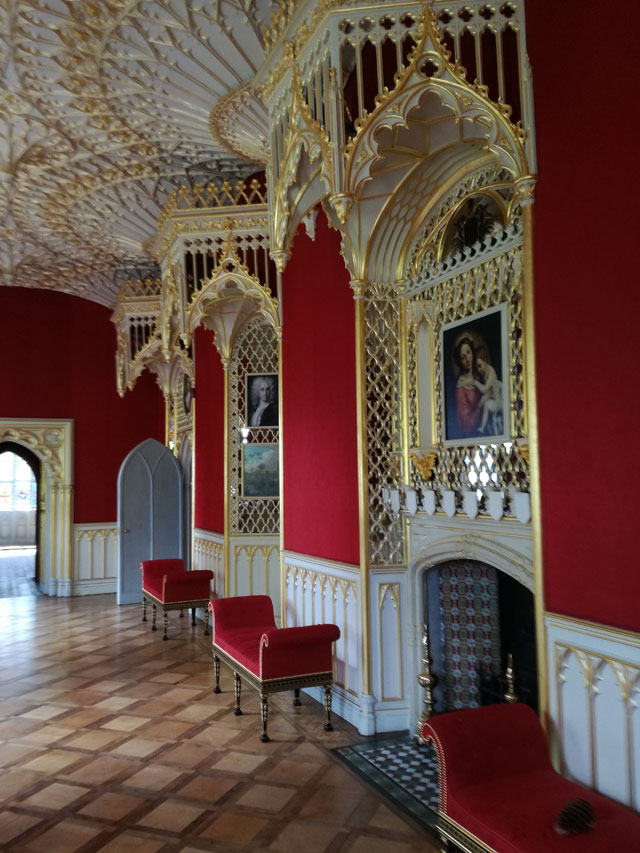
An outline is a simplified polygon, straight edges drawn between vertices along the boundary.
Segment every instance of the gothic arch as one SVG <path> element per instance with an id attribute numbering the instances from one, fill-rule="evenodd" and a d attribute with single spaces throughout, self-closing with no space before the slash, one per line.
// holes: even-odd
<path id="1" fill-rule="evenodd" d="M 40 461 L 44 485 L 43 491 L 41 555 L 41 570 L 40 587 L 43 592 L 52 595 L 72 595 L 71 533 L 73 520 L 73 485 L 72 481 L 73 421 L 64 419 L 0 419 L 0 442 L 11 442 L 24 447 L 33 453 Z"/>
<path id="2" fill-rule="evenodd" d="M 534 594 L 533 558 L 530 553 L 510 547 L 502 540 L 461 532 L 435 539 L 419 548 L 407 569 L 407 586 L 409 610 L 406 631 L 405 648 L 409 650 L 409 664 L 412 668 L 409 688 L 410 720 L 417 720 L 421 712 L 422 695 L 417 679 L 420 664 L 418 651 L 421 641 L 424 618 L 424 599 L 423 588 L 426 572 L 437 565 L 453 560 L 473 560 L 492 566 L 513 578 Z"/>
<path id="3" fill-rule="evenodd" d="M 431 13 L 428 9 L 422 21 L 422 35 L 409 64 L 397 77 L 393 90 L 378 97 L 374 111 L 356 120 L 356 136 L 346 146 L 342 220 L 345 258 L 355 280 L 375 282 L 403 281 L 411 245 L 417 232 L 436 206 L 473 173 L 492 171 L 501 175 L 501 182 L 511 184 L 517 196 L 528 199 L 533 178 L 530 173 L 528 141 L 523 130 L 510 121 L 510 107 L 490 100 L 484 87 L 467 83 L 462 68 L 452 64 Z"/>
<path id="4" fill-rule="evenodd" d="M 41 507 L 43 492 L 42 464 L 40 459 L 33 450 L 17 442 L 0 440 L 0 455 L 4 452 L 13 453 L 23 459 L 29 466 L 35 479 L 37 492 L 37 503 L 35 519 L 35 545 L 36 549 L 35 560 L 35 580 L 38 584 L 41 579 L 41 567 L 42 563 L 40 551 Z"/>
<path id="5" fill-rule="evenodd" d="M 237 336 L 242 328 L 255 317 L 260 317 L 263 322 L 275 329 L 278 336 L 280 331 L 280 321 L 277 302 L 255 276 L 251 275 L 238 256 L 230 233 L 219 264 L 194 298 L 188 310 L 187 323 L 187 338 L 190 340 L 197 327 L 201 324 L 214 331 L 216 346 L 225 365 L 227 365 Z"/>

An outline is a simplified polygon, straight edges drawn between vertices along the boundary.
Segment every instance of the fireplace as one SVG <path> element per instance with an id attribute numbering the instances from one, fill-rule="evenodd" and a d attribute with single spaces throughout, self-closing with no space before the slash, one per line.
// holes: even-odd
<path id="1" fill-rule="evenodd" d="M 520 700 L 537 710 L 537 674 L 533 593 L 512 577 L 487 563 L 470 559 L 453 559 L 437 564 L 424 573 L 424 611 L 430 661 L 433 714 L 503 702 L 510 687 L 507 677 L 507 668 L 511 663 L 513 675 L 512 689 Z"/>

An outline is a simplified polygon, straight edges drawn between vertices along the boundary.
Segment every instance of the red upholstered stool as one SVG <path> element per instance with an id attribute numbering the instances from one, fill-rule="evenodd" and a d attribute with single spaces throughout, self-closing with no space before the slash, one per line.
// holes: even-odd
<path id="1" fill-rule="evenodd" d="M 152 630 L 156 630 L 156 608 L 159 604 L 163 610 L 163 625 L 164 629 L 163 640 L 167 640 L 168 610 L 179 610 L 182 618 L 184 609 L 192 608 L 192 626 L 196 624 L 195 617 L 196 607 L 204 607 L 205 636 L 208 636 L 208 606 L 210 598 L 210 584 L 214 574 L 207 570 L 185 571 L 183 559 L 155 559 L 141 562 L 143 607 L 143 621 L 146 621 L 147 599 L 152 603 Z"/>
<path id="2" fill-rule="evenodd" d="M 325 730 L 331 731 L 331 685 L 333 681 L 333 642 L 340 637 L 339 627 L 329 624 L 281 629 L 276 628 L 271 598 L 262 595 L 211 600 L 209 607 L 213 614 L 213 653 L 216 684 L 214 692 L 219 693 L 220 661 L 224 662 L 234 672 L 236 705 L 233 713 L 241 715 L 240 702 L 242 678 L 260 693 L 262 728 L 261 741 L 267 742 L 268 694 L 294 689 L 294 704 L 300 704 L 298 697 L 300 688 L 323 685 L 326 715 Z"/>

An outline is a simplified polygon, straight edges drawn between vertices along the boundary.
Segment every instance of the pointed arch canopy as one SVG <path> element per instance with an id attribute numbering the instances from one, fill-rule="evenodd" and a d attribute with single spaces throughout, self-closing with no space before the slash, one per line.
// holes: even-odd
<path id="1" fill-rule="evenodd" d="M 233 235 L 229 233 L 221 259 L 209 279 L 205 281 L 189 307 L 187 315 L 187 340 L 191 339 L 197 327 L 201 324 L 214 332 L 216 346 L 225 365 L 228 363 L 238 331 L 251 319 L 258 316 L 275 329 L 279 337 L 281 328 L 277 301 L 240 260 L 233 239 Z"/>
<path id="2" fill-rule="evenodd" d="M 411 243 L 421 225 L 437 205 L 456 185 L 470 174 L 484 169 L 505 176 L 522 196 L 529 196 L 533 179 L 530 173 L 524 130 L 510 121 L 510 107 L 489 100 L 485 86 L 468 84 L 461 66 L 452 64 L 431 12 L 427 8 L 422 21 L 422 36 L 411 56 L 410 64 L 397 76 L 394 89 L 378 98 L 374 112 L 356 120 L 356 136 L 346 147 L 344 195 L 348 201 L 344 210 L 345 258 L 355 279 L 373 281 L 399 281 L 405 277 L 405 267 Z"/>

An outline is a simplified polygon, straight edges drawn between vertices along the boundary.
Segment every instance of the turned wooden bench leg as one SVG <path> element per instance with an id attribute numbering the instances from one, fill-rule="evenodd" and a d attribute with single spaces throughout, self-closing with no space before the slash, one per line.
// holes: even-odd
<path id="1" fill-rule="evenodd" d="M 241 679 L 238 673 L 234 673 L 235 684 L 234 682 L 235 696 L 236 704 L 234 708 L 234 714 L 237 716 L 242 715 L 242 711 L 240 707 L 241 687 Z"/>
<path id="2" fill-rule="evenodd" d="M 183 618 L 184 617 L 184 613 L 182 609 L 180 611 L 180 618 Z"/>
<path id="3" fill-rule="evenodd" d="M 220 686 L 220 660 L 214 653 L 213 659 L 214 663 L 214 667 L 215 685 L 213 692 L 219 694 L 222 692 Z"/>
<path id="4" fill-rule="evenodd" d="M 164 631 L 163 636 L 163 640 L 167 640 L 168 638 L 167 634 L 168 622 L 168 612 L 166 608 L 163 608 L 163 627 Z"/>
<path id="5" fill-rule="evenodd" d="M 301 689 L 298 688 L 294 689 L 294 696 L 293 705 L 296 706 L 301 706 L 300 694 L 300 690 Z"/>
<path id="6" fill-rule="evenodd" d="M 209 613 L 208 608 L 205 607 L 204 612 L 204 624 L 205 628 L 204 632 L 204 636 L 209 636 L 209 632 L 208 628 L 209 622 Z"/>
<path id="7" fill-rule="evenodd" d="M 194 606 L 192 609 L 191 607 L 192 618 L 191 625 L 194 626 L 196 625 L 196 609 Z"/>
<path id="8" fill-rule="evenodd" d="M 261 692 L 260 697 L 260 708 L 262 724 L 262 732 L 260 738 L 261 742 L 269 742 L 269 738 L 267 734 L 268 710 L 268 694 Z"/>
<path id="9" fill-rule="evenodd" d="M 331 704 L 332 702 L 331 687 L 327 685 L 324 689 L 324 702 L 326 713 L 326 721 L 324 725 L 324 731 L 333 731 L 333 727 L 331 723 Z"/>
<path id="10" fill-rule="evenodd" d="M 156 605 L 153 601 L 152 604 L 152 631 L 158 630 L 157 629 L 156 622 L 156 618 L 157 610 Z"/>
<path id="11" fill-rule="evenodd" d="M 142 602 L 143 608 L 143 617 L 142 621 L 145 622 L 147 621 L 147 599 L 143 596 Z"/>

